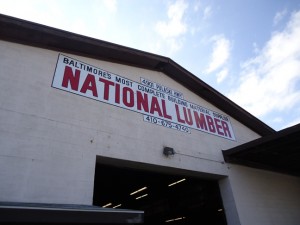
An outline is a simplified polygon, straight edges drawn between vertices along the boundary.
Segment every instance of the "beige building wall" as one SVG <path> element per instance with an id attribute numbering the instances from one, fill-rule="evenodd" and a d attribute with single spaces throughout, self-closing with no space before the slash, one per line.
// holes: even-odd
<path id="1" fill-rule="evenodd" d="M 246 167 L 244 166 L 229 164 L 229 179 L 232 188 L 237 209 L 241 224 L 246 225 L 298 225 L 300 220 L 300 178 L 293 176 L 257 169 Z"/>
<path id="2" fill-rule="evenodd" d="M 1 71 L 0 105 L 1 127 L 0 134 L 1 146 L 1 170 L 0 200 L 7 201 L 44 202 L 88 204 L 92 204 L 94 171 L 96 155 L 153 164 L 219 175 L 227 176 L 227 169 L 223 161 L 221 150 L 226 149 L 256 138 L 259 136 L 232 118 L 231 121 L 237 141 L 233 141 L 195 130 L 189 134 L 144 122 L 142 114 L 134 112 L 63 91 L 51 87 L 53 77 L 59 52 L 52 51 L 18 44 L 0 41 Z M 139 83 L 142 77 L 182 92 L 187 100 L 221 113 L 217 108 L 205 101 L 162 73 L 73 55 L 65 54 L 71 57 L 135 81 Z M 176 152 L 198 157 L 199 158 L 177 155 L 169 159 L 163 156 L 162 150 L 165 145 L 174 148 Z"/>
<path id="3" fill-rule="evenodd" d="M 269 203 L 282 203 L 269 195 L 267 186 L 262 182 L 264 178 L 278 183 L 278 188 L 275 194 L 292 188 L 292 194 L 300 190 L 292 185 L 300 183 L 296 178 L 274 174 L 271 178 L 267 177 L 268 172 L 254 172 L 250 169 L 230 165 L 230 168 L 224 162 L 221 150 L 228 149 L 260 137 L 260 136 L 233 118 L 229 117 L 236 139 L 233 141 L 192 129 L 190 134 L 144 122 L 142 114 L 100 102 L 51 87 L 59 52 L 2 41 L 0 41 L 0 145 L 0 201 L 76 204 L 92 205 L 95 165 L 97 156 L 143 163 L 150 166 L 155 165 L 192 172 L 200 177 L 224 178 L 229 177 L 226 188 L 231 188 L 233 195 L 223 190 L 223 197 L 237 203 L 238 213 L 242 224 L 259 224 L 254 216 L 257 212 L 255 204 L 268 204 L 264 202 L 260 203 L 262 196 L 269 196 Z M 225 114 L 213 105 L 203 99 L 169 77 L 162 73 L 134 67 L 63 53 L 68 56 L 73 58 L 127 78 L 134 81 L 139 82 L 141 77 L 163 85 L 183 93 L 186 100 L 214 111 Z M 178 153 L 171 157 L 165 157 L 162 153 L 164 146 L 172 147 Z M 258 213 L 265 222 L 269 214 L 274 211 L 270 208 Z M 285 200 L 289 209 L 295 209 L 299 203 L 287 202 L 292 195 Z M 258 187 L 260 195 L 257 199 L 254 192 L 250 190 L 251 186 Z M 290 184 L 286 189 L 279 179 L 287 180 Z M 243 188 L 246 184 L 250 184 L 248 189 Z M 275 215 L 271 218 L 277 219 Z"/>

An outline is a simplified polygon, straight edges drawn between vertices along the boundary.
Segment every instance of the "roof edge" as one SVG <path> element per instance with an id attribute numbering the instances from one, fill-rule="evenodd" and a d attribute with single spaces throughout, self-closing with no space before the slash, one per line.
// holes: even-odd
<path id="1" fill-rule="evenodd" d="M 224 157 L 228 159 L 228 157 L 234 154 L 237 154 L 241 152 L 247 152 L 247 149 L 254 147 L 258 145 L 264 144 L 272 141 L 276 139 L 282 138 L 286 136 L 295 132 L 299 132 L 300 130 L 300 123 L 295 125 L 284 129 L 270 135 L 265 136 L 246 143 L 227 150 L 222 150 Z"/>

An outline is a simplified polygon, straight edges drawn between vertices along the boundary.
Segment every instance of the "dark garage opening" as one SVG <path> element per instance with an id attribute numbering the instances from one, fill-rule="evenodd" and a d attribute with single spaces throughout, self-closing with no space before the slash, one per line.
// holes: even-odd
<path id="1" fill-rule="evenodd" d="M 226 221 L 224 211 L 217 181 L 205 180 L 193 177 L 173 175 L 134 169 L 130 168 L 105 165 L 98 163 L 96 165 L 94 189 L 94 195 L 93 204 L 99 206 L 107 208 L 117 208 L 139 210 L 144 210 L 144 224 L 198 224 L 221 225 L 227 225 Z"/>

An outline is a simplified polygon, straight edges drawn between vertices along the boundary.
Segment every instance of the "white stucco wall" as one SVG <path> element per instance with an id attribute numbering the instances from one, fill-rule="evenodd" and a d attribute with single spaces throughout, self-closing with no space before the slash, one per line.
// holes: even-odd
<path id="1" fill-rule="evenodd" d="M 233 193 L 240 221 L 242 225 L 298 225 L 300 221 L 300 178 L 283 174 L 272 172 L 236 165 L 230 164 L 229 167 L 229 179 Z"/>
<path id="2" fill-rule="evenodd" d="M 97 155 L 177 168 L 215 175 L 228 176 L 228 170 L 223 161 L 221 150 L 230 148 L 245 142 L 258 138 L 257 134 L 231 117 L 231 121 L 236 137 L 236 142 L 198 131 L 194 130 L 189 134 L 144 122 L 141 114 L 110 105 L 50 87 L 52 81 L 59 52 L 52 51 L 8 42 L 0 41 L 0 146 L 0 201 L 42 202 L 59 203 L 92 204 L 94 175 L 95 164 Z M 142 77 L 179 91 L 183 93 L 186 100 L 218 112 L 224 113 L 218 109 L 162 73 L 73 55 L 65 54 L 71 57 L 135 81 L 139 83 Z M 175 151 L 190 156 L 178 155 L 168 158 L 163 156 L 162 151 L 164 146 L 174 147 Z"/>

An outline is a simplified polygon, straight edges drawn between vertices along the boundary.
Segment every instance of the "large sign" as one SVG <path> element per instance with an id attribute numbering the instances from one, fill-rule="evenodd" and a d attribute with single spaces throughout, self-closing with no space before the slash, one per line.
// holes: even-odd
<path id="1" fill-rule="evenodd" d="M 190 133 L 190 129 L 194 129 L 200 131 L 208 133 L 231 140 L 235 140 L 233 130 L 228 116 L 221 114 L 185 100 L 182 93 L 157 83 L 141 78 L 141 82 L 136 82 L 116 74 L 104 70 L 64 55 L 60 54 L 58 58 L 57 64 L 52 84 L 52 87 L 79 95 L 126 109 L 143 114 L 144 121 L 184 132 Z"/>

